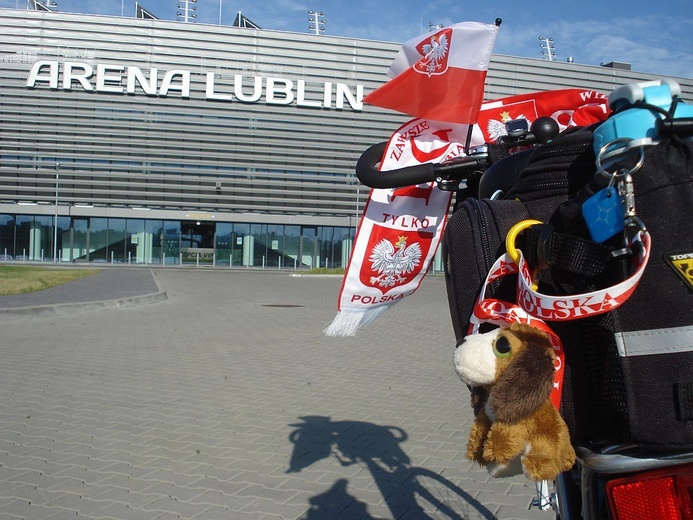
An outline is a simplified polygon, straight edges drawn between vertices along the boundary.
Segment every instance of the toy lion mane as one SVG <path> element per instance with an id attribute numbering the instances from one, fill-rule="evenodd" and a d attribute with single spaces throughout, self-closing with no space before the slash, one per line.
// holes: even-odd
<path id="1" fill-rule="evenodd" d="M 472 390 L 472 404 L 475 416 L 467 447 L 467 457 L 486 467 L 491 475 L 499 477 L 509 476 L 521 472 L 533 480 L 552 480 L 561 472 L 569 470 L 575 462 L 575 454 L 565 422 L 550 400 L 553 381 L 555 355 L 547 334 L 526 324 L 514 324 L 483 334 L 469 335 L 458 344 L 454 354 L 454 364 L 457 374 Z"/>

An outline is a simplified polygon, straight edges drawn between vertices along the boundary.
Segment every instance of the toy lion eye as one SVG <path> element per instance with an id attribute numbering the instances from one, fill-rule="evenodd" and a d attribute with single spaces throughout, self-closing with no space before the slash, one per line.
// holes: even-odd
<path id="1" fill-rule="evenodd" d="M 506 337 L 501 335 L 494 341 L 493 346 L 493 351 L 496 356 L 501 358 L 505 357 L 509 357 L 511 353 L 511 347 L 510 343 Z"/>

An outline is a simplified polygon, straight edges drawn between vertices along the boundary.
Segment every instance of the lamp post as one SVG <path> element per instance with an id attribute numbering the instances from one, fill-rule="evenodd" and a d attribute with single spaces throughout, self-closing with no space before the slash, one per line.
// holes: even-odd
<path id="1" fill-rule="evenodd" d="M 56 161 L 55 166 L 55 202 L 54 225 L 53 264 L 57 262 L 57 247 L 58 225 L 58 206 L 59 184 L 60 163 Z"/>

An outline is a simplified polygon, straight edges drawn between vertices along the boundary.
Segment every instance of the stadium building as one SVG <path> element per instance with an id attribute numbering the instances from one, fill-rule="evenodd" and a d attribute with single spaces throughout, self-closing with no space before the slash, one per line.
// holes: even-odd
<path id="1" fill-rule="evenodd" d="M 156 20 L 0 8 L 0 229 L 0 259 L 54 262 L 91 262 L 296 268 L 345 266 L 358 220 L 369 191 L 355 180 L 354 166 L 358 157 L 368 146 L 384 140 L 410 117 L 362 104 L 363 95 L 381 85 L 400 44 L 244 27 L 217 26 Z M 599 67 L 563 62 L 493 55 L 486 83 L 486 100 L 540 90 L 576 87 L 608 92 L 625 83 L 658 78 L 617 65 Z M 674 78 L 681 84 L 685 99 L 690 100 L 693 89 L 690 79 Z"/>

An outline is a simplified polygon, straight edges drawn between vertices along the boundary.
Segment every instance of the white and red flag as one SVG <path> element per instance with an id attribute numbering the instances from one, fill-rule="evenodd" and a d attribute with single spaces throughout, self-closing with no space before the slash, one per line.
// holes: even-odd
<path id="1" fill-rule="evenodd" d="M 483 98 L 486 74 L 498 30 L 498 26 L 474 22 L 461 22 L 432 33 L 420 36 L 406 42 L 395 59 L 388 73 L 392 79 L 365 97 L 364 102 L 426 119 L 460 123 L 475 123 Z"/>

